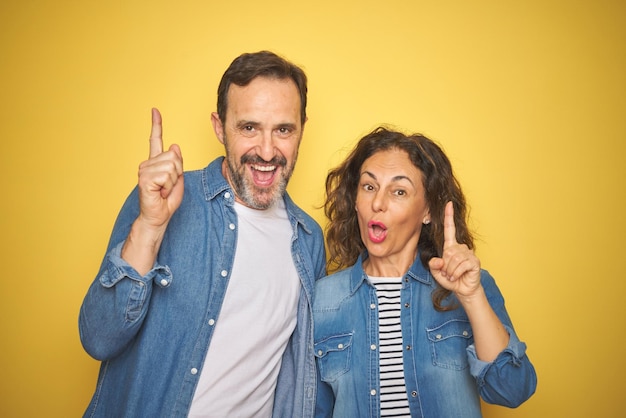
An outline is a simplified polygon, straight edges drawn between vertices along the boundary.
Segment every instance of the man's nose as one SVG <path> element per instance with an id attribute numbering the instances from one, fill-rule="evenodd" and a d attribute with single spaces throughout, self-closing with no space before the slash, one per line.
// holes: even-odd
<path id="1" fill-rule="evenodd" d="M 264 132 L 259 136 L 259 141 L 257 145 L 257 154 L 265 161 L 271 161 L 275 154 L 275 144 L 273 136 L 271 132 Z"/>

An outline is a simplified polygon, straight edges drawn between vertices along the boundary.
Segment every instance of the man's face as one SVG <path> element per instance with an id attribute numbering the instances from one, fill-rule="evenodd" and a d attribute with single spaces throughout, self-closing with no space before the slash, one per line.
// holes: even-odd
<path id="1" fill-rule="evenodd" d="M 212 121 L 217 138 L 225 145 L 226 155 L 223 173 L 236 194 L 236 200 L 249 207 L 257 209 L 267 209 L 282 197 L 297 160 L 298 150 L 303 130 L 303 122 L 300 115 L 300 96 L 295 83 L 290 79 L 282 80 L 264 77 L 258 77 L 246 86 L 231 85 L 228 92 L 226 113 L 223 125 L 217 113 L 212 113 Z"/>

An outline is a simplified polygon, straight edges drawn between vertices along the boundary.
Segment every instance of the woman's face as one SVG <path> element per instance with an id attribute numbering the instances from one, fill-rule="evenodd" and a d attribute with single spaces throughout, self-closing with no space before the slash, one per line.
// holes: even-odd
<path id="1" fill-rule="evenodd" d="M 368 265 L 381 267 L 385 265 L 396 266 L 402 275 L 413 262 L 416 255 L 418 242 L 423 222 L 430 219 L 429 210 L 426 204 L 422 172 L 412 164 L 405 150 L 393 149 L 378 152 L 365 160 L 361 168 L 360 177 L 356 198 L 356 208 L 361 238 L 370 255 Z M 367 273 L 388 276 L 384 272 L 376 269 Z"/>

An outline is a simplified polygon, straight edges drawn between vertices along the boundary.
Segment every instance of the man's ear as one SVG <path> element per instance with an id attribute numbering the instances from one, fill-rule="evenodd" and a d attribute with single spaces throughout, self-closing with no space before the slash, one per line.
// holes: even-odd
<path id="1" fill-rule="evenodd" d="M 211 115 L 211 120 L 215 134 L 219 141 L 223 144 L 224 144 L 224 128 L 221 120 L 218 113 L 216 112 L 212 112 Z"/>

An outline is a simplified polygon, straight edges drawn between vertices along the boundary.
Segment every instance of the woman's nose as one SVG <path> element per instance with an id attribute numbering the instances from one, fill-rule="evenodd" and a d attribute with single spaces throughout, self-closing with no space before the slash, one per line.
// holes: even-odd
<path id="1" fill-rule="evenodd" d="M 375 195 L 372 202 L 372 208 L 374 212 L 378 212 L 383 211 L 385 210 L 387 205 L 386 198 L 383 192 L 382 191 L 378 191 Z"/>

